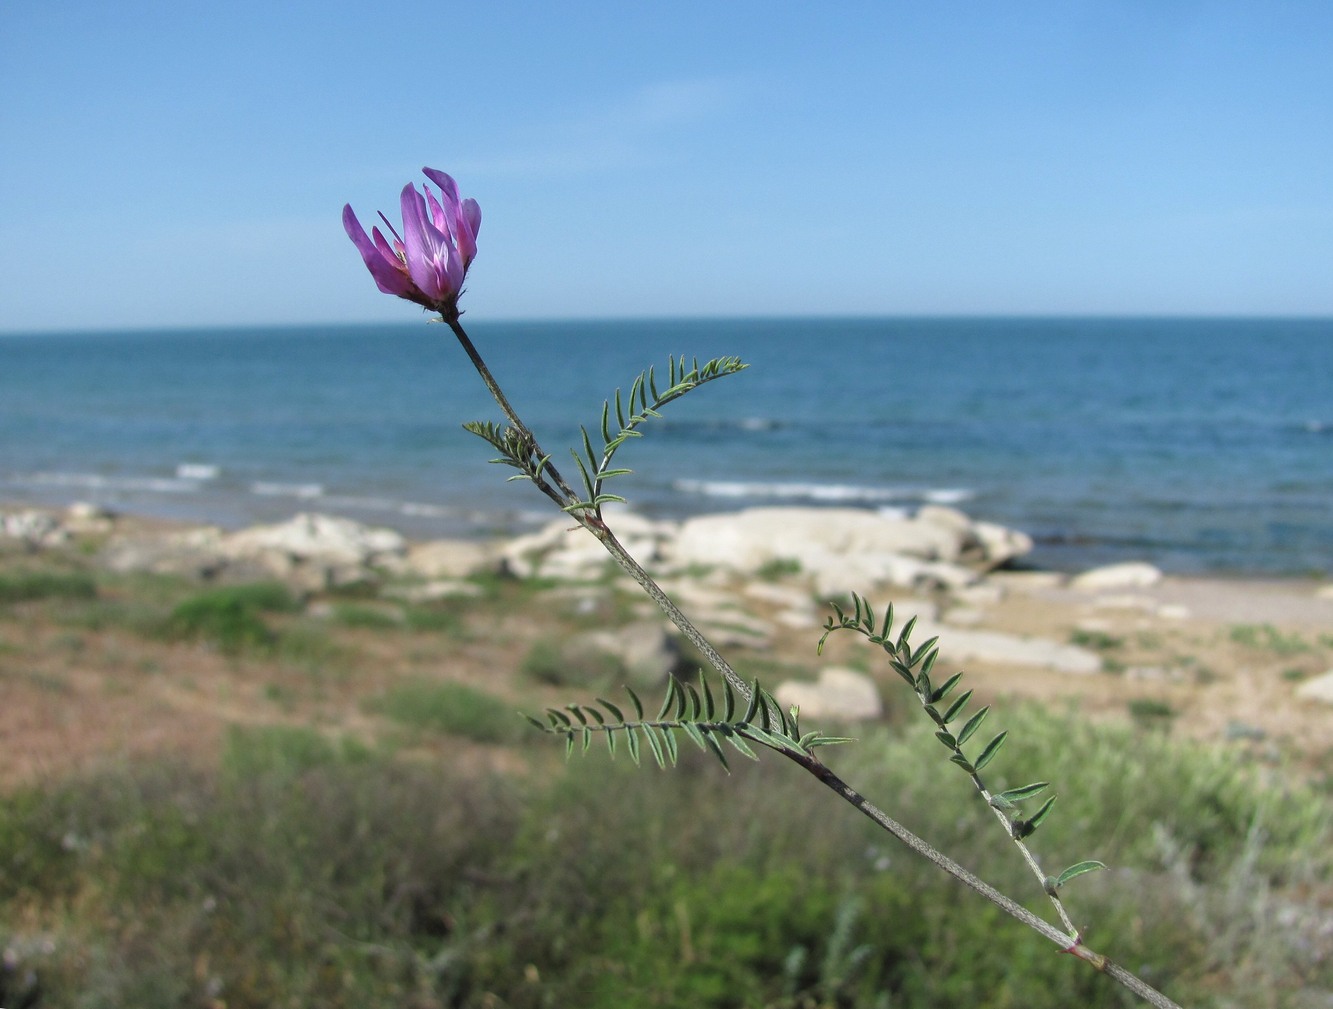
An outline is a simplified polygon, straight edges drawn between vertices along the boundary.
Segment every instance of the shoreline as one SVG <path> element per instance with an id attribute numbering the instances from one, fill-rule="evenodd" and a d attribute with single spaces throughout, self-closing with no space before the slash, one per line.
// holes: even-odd
<path id="1" fill-rule="evenodd" d="M 863 513 L 781 508 L 707 517 L 677 525 L 622 512 L 611 521 L 623 543 L 737 668 L 766 670 L 766 687 L 809 691 L 833 668 L 867 679 L 892 708 L 902 686 L 871 661 L 851 635 L 835 636 L 818 656 L 814 647 L 833 600 L 858 592 L 879 608 L 892 601 L 900 623 L 917 618 L 914 640 L 939 639 L 940 667 L 965 672 L 979 699 L 1069 705 L 1084 717 L 1125 721 L 1247 751 L 1265 764 L 1293 759 L 1316 774 L 1330 756 L 1329 724 L 1333 714 L 1333 586 L 1324 580 L 1172 576 L 1142 563 L 1109 566 L 1076 574 L 1022 569 L 1003 560 L 1007 549 L 1022 558 L 1022 534 L 974 523 L 948 508 L 897 523 Z M 383 678 L 379 663 L 402 664 L 410 677 L 455 680 L 526 697 L 522 670 L 542 626 L 557 642 L 597 613 L 599 633 L 666 647 L 676 633 L 631 580 L 617 575 L 600 543 L 560 518 L 532 534 L 486 540 L 410 541 L 392 530 L 309 513 L 278 524 L 228 532 L 195 523 L 133 515 L 111 516 L 87 506 L 66 511 L 0 508 L 0 579 L 22 579 L 26 573 L 82 571 L 108 583 L 107 601 L 134 590 L 137 575 L 169 575 L 176 594 L 279 581 L 296 601 L 295 618 L 316 634 L 349 633 L 378 657 L 363 669 L 370 690 Z M 122 680 L 126 661 L 157 670 L 207 667 L 220 685 L 239 675 L 218 655 L 195 647 L 146 642 L 118 616 L 96 631 L 80 632 L 77 652 L 63 649 L 59 619 L 34 629 L 14 620 L 0 625 L 0 641 L 41 658 L 0 678 L 10 697 L 10 733 L 56 764 L 68 733 L 35 739 L 21 716 L 26 704 L 44 710 L 67 695 L 49 692 L 49 683 L 90 682 L 87 718 L 96 720 L 97 699 Z M 527 601 L 517 638 L 480 630 L 424 668 L 409 632 L 413 613 L 466 614 L 495 591 Z M 215 741 L 225 724 L 285 718 L 259 682 L 241 707 L 229 694 L 180 695 L 173 676 L 154 675 L 152 682 L 172 710 L 183 705 Z M 772 534 L 773 522 L 792 529 L 791 543 Z M 805 692 L 797 703 L 814 717 L 816 702 Z M 338 613 L 363 622 L 339 630 Z M 991 544 L 980 549 L 978 527 Z M 942 561 L 959 542 L 966 548 Z"/>
<path id="2" fill-rule="evenodd" d="M 534 500 L 529 507 L 508 507 L 497 511 L 476 507 L 417 504 L 338 495 L 275 494 L 268 499 L 248 499 L 243 508 L 220 500 L 200 508 L 197 502 L 127 502 L 69 493 L 0 499 L 0 515 L 30 510 L 58 514 L 79 508 L 99 509 L 123 522 L 184 528 L 212 527 L 233 533 L 258 526 L 280 523 L 304 512 L 324 514 L 371 526 L 391 529 L 415 543 L 446 539 L 489 544 L 526 535 L 550 523 L 554 514 L 545 500 Z M 1130 562 L 1150 563 L 1171 578 L 1236 582 L 1333 583 L 1333 572 L 1324 574 L 1312 569 L 1248 569 L 1171 564 L 1178 554 L 1162 557 L 1152 550 L 1136 551 L 1112 543 L 1086 538 L 1074 533 L 1055 538 L 1033 537 L 1035 558 L 1015 558 L 1012 569 L 1073 576 L 1092 568 Z M 689 509 L 679 514 L 653 509 L 628 509 L 632 514 L 661 522 L 679 523 L 712 516 L 733 516 L 752 509 L 827 510 L 850 508 L 872 515 L 907 515 L 935 505 L 929 501 L 914 508 L 873 508 L 858 504 L 767 503 Z M 1049 553 L 1064 554 L 1068 563 L 1054 564 L 1045 561 Z"/>

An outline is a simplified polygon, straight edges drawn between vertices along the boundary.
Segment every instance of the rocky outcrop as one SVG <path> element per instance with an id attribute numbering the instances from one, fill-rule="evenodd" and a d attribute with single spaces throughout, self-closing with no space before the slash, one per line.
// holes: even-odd
<path id="1" fill-rule="evenodd" d="M 883 703 L 877 684 L 869 676 L 851 669 L 839 667 L 830 667 L 821 671 L 816 682 L 789 680 L 779 685 L 774 693 L 775 698 L 783 708 L 798 707 L 801 719 L 853 722 L 877 719 L 883 714 Z"/>
<path id="2" fill-rule="evenodd" d="M 1124 562 L 1088 570 L 1072 578 L 1069 583 L 1072 588 L 1085 591 L 1099 591 L 1149 587 L 1155 585 L 1162 580 L 1163 575 L 1159 568 L 1144 562 Z"/>
<path id="3" fill-rule="evenodd" d="M 1333 669 L 1303 682 L 1296 690 L 1296 695 L 1303 700 L 1319 702 L 1326 704 L 1333 705 Z"/>

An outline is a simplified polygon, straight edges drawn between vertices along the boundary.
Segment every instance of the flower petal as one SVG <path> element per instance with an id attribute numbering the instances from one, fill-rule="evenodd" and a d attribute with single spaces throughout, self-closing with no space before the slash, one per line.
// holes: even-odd
<path id="1" fill-rule="evenodd" d="M 407 269 L 414 283 L 428 298 L 441 303 L 448 303 L 456 299 L 463 279 L 462 263 L 447 233 L 436 228 L 429 218 L 426 200 L 413 186 L 407 185 L 401 195 Z"/>
<path id="2" fill-rule="evenodd" d="M 390 263 L 384 255 L 384 250 L 368 236 L 348 203 L 342 212 L 344 229 L 360 253 L 366 266 L 382 292 L 416 300 L 414 295 L 420 295 L 410 277 L 404 272 Z M 380 244 L 385 241 L 375 228 Z"/>
<path id="3" fill-rule="evenodd" d="M 426 167 L 422 169 L 423 173 L 439 187 L 447 201 L 455 205 L 459 204 L 459 194 L 456 182 L 453 178 L 444 172 Z"/>

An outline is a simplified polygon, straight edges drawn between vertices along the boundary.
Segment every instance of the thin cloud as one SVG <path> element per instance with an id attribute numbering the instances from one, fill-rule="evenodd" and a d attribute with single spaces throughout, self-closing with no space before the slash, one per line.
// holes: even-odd
<path id="1" fill-rule="evenodd" d="M 652 83 L 590 108 L 568 110 L 557 118 L 534 127 L 527 133 L 539 135 L 541 142 L 503 153 L 450 162 L 460 174 L 514 178 L 573 177 L 640 166 L 660 159 L 660 142 L 682 130 L 719 120 L 743 107 L 749 89 L 743 82 L 725 78 L 699 78 Z"/>

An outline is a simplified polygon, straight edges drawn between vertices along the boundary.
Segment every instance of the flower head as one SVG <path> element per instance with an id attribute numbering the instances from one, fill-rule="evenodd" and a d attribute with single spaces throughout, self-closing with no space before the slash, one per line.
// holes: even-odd
<path id="1" fill-rule="evenodd" d="M 439 189 L 438 196 L 424 183 L 420 192 L 410 183 L 402 190 L 400 201 L 404 232 L 401 237 L 381 212 L 380 217 L 394 238 L 391 244 L 376 226 L 369 237 L 349 205 L 343 208 L 343 224 L 380 290 L 440 312 L 447 322 L 458 319 L 457 303 L 464 279 L 477 250 L 476 238 L 480 225 L 480 208 L 474 199 L 460 200 L 456 182 L 448 174 L 426 167 L 422 171 Z"/>

